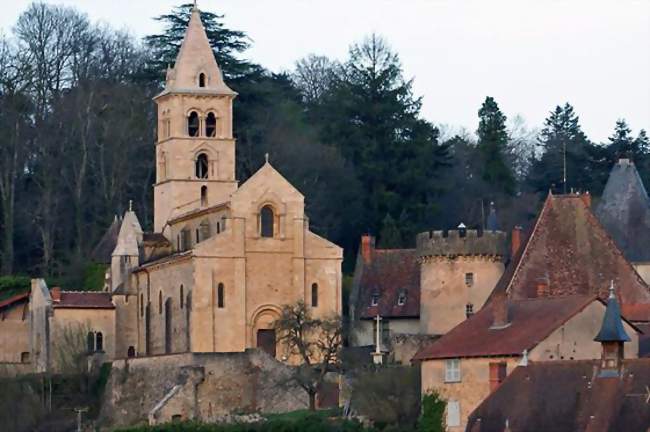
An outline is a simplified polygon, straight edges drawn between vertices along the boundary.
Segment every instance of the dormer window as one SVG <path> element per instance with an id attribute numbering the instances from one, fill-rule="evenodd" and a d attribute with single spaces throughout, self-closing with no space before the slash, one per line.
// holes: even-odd
<path id="1" fill-rule="evenodd" d="M 371 295 L 371 303 L 370 301 L 371 306 L 376 306 L 378 305 L 379 297 L 379 293 L 375 292 Z"/>
<path id="2" fill-rule="evenodd" d="M 199 87 L 204 88 L 202 87 L 206 87 L 206 76 L 204 73 L 200 73 L 199 76 Z"/>
<path id="3" fill-rule="evenodd" d="M 407 296 L 406 290 L 402 289 L 404 290 L 400 290 L 397 301 L 398 306 L 401 306 L 405 305 Z"/>

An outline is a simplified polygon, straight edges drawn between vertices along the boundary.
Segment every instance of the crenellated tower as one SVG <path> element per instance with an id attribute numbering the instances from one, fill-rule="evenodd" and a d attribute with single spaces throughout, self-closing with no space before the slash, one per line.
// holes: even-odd
<path id="1" fill-rule="evenodd" d="M 164 91 L 154 98 L 158 108 L 158 135 L 156 147 L 156 182 L 154 188 L 154 232 L 163 232 L 168 221 L 172 218 L 228 201 L 230 196 L 237 188 L 235 177 L 235 145 L 232 128 L 232 106 L 236 93 L 225 84 L 200 18 L 199 10 L 194 6 L 187 30 L 174 66 L 168 69 Z"/>
<path id="2" fill-rule="evenodd" d="M 421 264 L 421 287 L 420 318 L 421 332 L 425 334 L 444 334 L 482 307 L 504 271 L 504 262 L 508 251 L 506 233 L 498 230 L 479 231 L 466 229 L 462 223 L 457 230 L 441 231 L 430 231 L 418 234 L 416 240 L 418 258 Z"/>

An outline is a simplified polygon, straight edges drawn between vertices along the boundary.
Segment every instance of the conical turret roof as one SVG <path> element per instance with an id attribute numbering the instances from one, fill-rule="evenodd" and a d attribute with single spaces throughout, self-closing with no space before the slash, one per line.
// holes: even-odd
<path id="1" fill-rule="evenodd" d="M 208 94 L 231 95 L 237 94 L 227 86 L 223 80 L 222 73 L 218 65 L 200 17 L 200 10 L 195 6 L 192 10 L 188 26 L 173 68 L 169 69 L 167 73 L 166 85 L 164 93 L 175 92 L 196 92 Z M 203 87 L 199 77 L 203 73 L 205 77 Z"/>
<path id="2" fill-rule="evenodd" d="M 645 187 L 633 162 L 628 159 L 620 159 L 612 169 L 601 199 L 595 212 L 601 223 L 611 235 L 628 260 L 635 262 L 650 261 L 650 208 L 650 202 Z"/>
<path id="3" fill-rule="evenodd" d="M 624 329 L 621 317 L 620 308 L 614 292 L 613 282 L 612 282 L 606 310 L 600 331 L 594 340 L 600 342 L 627 342 L 631 340 Z"/>

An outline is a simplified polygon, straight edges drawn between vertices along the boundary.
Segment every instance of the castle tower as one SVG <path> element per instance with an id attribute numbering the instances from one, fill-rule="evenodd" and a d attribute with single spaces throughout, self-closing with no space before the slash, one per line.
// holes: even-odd
<path id="1" fill-rule="evenodd" d="M 224 82 L 200 18 L 199 10 L 194 6 L 187 30 L 174 66 L 168 69 L 164 91 L 154 98 L 158 108 L 158 137 L 156 147 L 156 183 L 154 187 L 154 232 L 162 232 L 166 224 L 171 218 L 227 201 L 237 187 L 235 179 L 235 144 L 232 131 L 232 104 L 236 94 Z"/>
<path id="2" fill-rule="evenodd" d="M 481 308 L 496 285 L 504 270 L 504 263 L 507 250 L 506 236 L 505 232 L 488 230 L 481 232 L 467 229 L 462 223 L 457 230 L 424 232 L 417 236 L 417 254 L 421 264 L 420 332 L 426 334 L 444 334 Z"/>

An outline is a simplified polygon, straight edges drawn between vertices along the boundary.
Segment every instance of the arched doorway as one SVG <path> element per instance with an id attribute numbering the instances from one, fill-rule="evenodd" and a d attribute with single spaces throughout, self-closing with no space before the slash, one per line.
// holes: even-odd
<path id="1" fill-rule="evenodd" d="M 276 330 L 274 328 L 274 324 L 277 318 L 279 318 L 280 314 L 279 308 L 272 306 L 268 306 L 261 308 L 253 315 L 252 342 L 256 348 L 258 348 L 264 351 L 274 358 L 278 355 Z"/>

